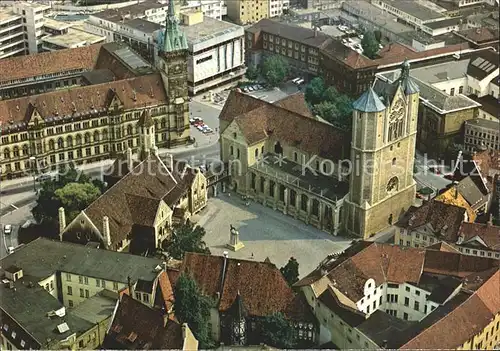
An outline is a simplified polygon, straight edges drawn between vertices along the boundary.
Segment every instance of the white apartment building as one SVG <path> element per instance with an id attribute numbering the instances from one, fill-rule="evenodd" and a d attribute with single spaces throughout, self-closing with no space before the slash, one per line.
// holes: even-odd
<path id="1" fill-rule="evenodd" d="M 44 16 L 48 15 L 51 11 L 51 7 L 48 5 L 38 4 L 36 3 L 14 2 L 12 6 L 12 13 L 22 16 L 23 25 L 25 28 L 25 33 L 26 47 L 29 54 L 36 53 L 41 51 L 42 45 L 41 38 L 44 34 L 42 29 L 44 24 Z"/>
<path id="2" fill-rule="evenodd" d="M 290 6 L 290 0 L 269 0 L 269 16 L 271 17 L 275 17 L 283 15 L 284 11 L 288 10 Z"/>
<path id="3" fill-rule="evenodd" d="M 0 10 L 0 59 L 22 54 L 25 54 L 25 41 L 22 16 L 13 13 L 7 10 Z"/>
<path id="4" fill-rule="evenodd" d="M 208 17 L 216 19 L 222 20 L 222 16 L 227 15 L 227 8 L 225 4 L 224 0 L 190 0 L 181 4 L 180 8 L 180 12 L 184 13 L 192 11 L 201 11 L 205 17 Z M 279 0 L 288 2 L 290 0 Z"/>

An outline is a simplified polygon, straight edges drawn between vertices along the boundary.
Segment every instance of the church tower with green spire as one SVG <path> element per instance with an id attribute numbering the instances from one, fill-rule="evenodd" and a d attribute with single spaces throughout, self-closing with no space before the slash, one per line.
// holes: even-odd
<path id="1" fill-rule="evenodd" d="M 175 13 L 175 0 L 169 0 L 165 28 L 161 33 L 157 41 L 157 54 L 155 58 L 156 67 L 161 71 L 163 83 L 168 97 L 169 104 L 166 131 L 155 131 L 159 134 L 163 134 L 157 139 L 161 140 L 161 146 L 170 147 L 187 143 L 189 139 L 189 123 L 188 84 L 188 73 L 187 69 L 188 53 L 188 43 L 184 32 L 183 32 Z"/>

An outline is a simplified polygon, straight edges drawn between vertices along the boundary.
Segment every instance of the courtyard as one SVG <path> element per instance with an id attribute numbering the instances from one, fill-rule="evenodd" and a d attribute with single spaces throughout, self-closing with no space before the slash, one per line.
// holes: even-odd
<path id="1" fill-rule="evenodd" d="M 222 255 L 224 251 L 229 251 L 229 257 L 260 261 L 264 261 L 267 257 L 278 267 L 285 265 L 292 256 L 298 260 L 300 277 L 304 276 L 317 267 L 320 262 L 329 254 L 344 251 L 350 244 L 353 239 L 342 237 L 336 237 L 331 235 L 260 204 L 251 201 L 247 207 L 241 197 L 234 195 L 221 194 L 217 197 L 210 199 L 206 209 L 193 219 L 206 229 L 205 240 L 213 255 Z M 245 246 L 237 252 L 230 251 L 226 246 L 230 238 L 230 225 L 234 226 L 239 232 L 241 240 Z"/>

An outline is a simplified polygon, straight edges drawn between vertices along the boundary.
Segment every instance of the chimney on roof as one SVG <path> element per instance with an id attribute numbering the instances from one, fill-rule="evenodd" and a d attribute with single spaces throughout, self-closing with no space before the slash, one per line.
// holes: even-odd
<path id="1" fill-rule="evenodd" d="M 459 193 L 458 188 L 456 185 L 454 189 L 455 189 L 455 194 L 454 192 L 455 196 L 455 199 L 458 199 Z"/>
<path id="2" fill-rule="evenodd" d="M 59 228 L 59 233 L 60 241 L 62 241 L 62 235 L 66 226 L 66 220 L 65 211 L 63 207 L 60 207 L 58 210 Z"/>
<path id="3" fill-rule="evenodd" d="M 129 294 L 130 297 L 133 298 L 134 298 L 134 287 L 130 276 L 128 276 L 127 279 Z"/>
<path id="4" fill-rule="evenodd" d="M 104 243 L 108 249 L 110 248 L 112 243 L 110 233 L 109 218 L 106 216 L 104 216 L 103 219 L 103 229 Z"/>

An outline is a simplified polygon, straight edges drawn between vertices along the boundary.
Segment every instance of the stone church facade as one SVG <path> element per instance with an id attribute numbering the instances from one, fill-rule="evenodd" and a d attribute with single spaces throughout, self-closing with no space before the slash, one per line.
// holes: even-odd
<path id="1" fill-rule="evenodd" d="M 230 187 L 233 191 L 335 235 L 343 230 L 366 239 L 394 223 L 413 203 L 415 196 L 415 183 L 413 179 L 413 167 L 419 96 L 418 88 L 409 76 L 409 63 L 403 63 L 401 79 L 391 85 L 379 80 L 354 103 L 352 136 L 312 116 L 307 108 L 303 95 L 297 94 L 272 104 L 236 92 L 232 92 L 220 116 L 221 144 L 221 157 L 230 172 Z"/>

